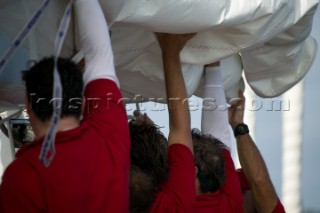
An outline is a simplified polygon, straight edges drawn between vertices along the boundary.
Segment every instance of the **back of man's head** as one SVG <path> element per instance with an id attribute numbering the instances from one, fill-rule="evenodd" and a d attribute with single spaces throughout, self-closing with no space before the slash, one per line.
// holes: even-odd
<path id="1" fill-rule="evenodd" d="M 132 120 L 129 124 L 130 133 L 131 141 L 131 164 L 138 166 L 142 171 L 154 178 L 154 185 L 157 186 L 161 184 L 166 181 L 167 177 L 168 169 L 168 162 L 167 153 L 168 145 L 166 137 L 163 134 L 158 127 L 153 124 L 148 123 L 136 124 Z"/>
<path id="2" fill-rule="evenodd" d="M 199 130 L 194 129 L 192 132 L 192 136 L 194 148 L 194 152 L 195 164 L 198 170 L 197 176 L 199 180 L 200 184 L 200 189 L 202 193 L 214 192 L 218 190 L 224 183 L 225 177 L 225 168 L 224 153 L 225 145 L 217 139 L 209 135 L 201 134 Z"/>
<path id="3" fill-rule="evenodd" d="M 133 120 L 129 124 L 131 143 L 131 154 L 130 187 L 130 208 L 131 212 L 149 212 L 151 206 L 161 185 L 167 180 L 168 174 L 168 160 L 167 153 L 168 145 L 166 137 L 163 134 L 158 127 L 153 124 L 149 123 L 136 124 Z"/>
<path id="4" fill-rule="evenodd" d="M 42 59 L 28 70 L 23 72 L 23 80 L 25 81 L 27 98 L 30 105 L 31 109 L 40 121 L 45 122 L 51 119 L 53 111 L 52 101 L 53 99 L 53 80 L 54 58 L 52 57 Z M 72 116 L 80 119 L 83 93 L 83 86 L 82 73 L 77 66 L 71 60 L 60 58 L 58 60 L 58 69 L 60 76 L 62 86 L 63 96 L 60 102 L 61 118 Z"/>

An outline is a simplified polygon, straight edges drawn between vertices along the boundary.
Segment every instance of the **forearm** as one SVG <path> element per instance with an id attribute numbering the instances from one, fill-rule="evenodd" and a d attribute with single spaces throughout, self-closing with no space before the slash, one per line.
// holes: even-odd
<path id="1" fill-rule="evenodd" d="M 254 200 L 255 205 L 258 211 L 262 213 L 265 212 L 271 212 L 275 206 L 278 198 L 275 190 L 269 176 L 267 168 L 263 159 L 258 149 L 249 134 L 239 135 L 236 137 L 239 160 L 242 167 L 244 173 L 250 185 Z"/>
<path id="2" fill-rule="evenodd" d="M 76 20 L 78 25 L 80 44 L 85 56 L 85 63 L 84 82 L 86 86 L 90 81 L 97 79 L 109 79 L 115 81 L 119 87 L 118 80 L 116 76 L 114 66 L 113 55 L 108 28 L 104 15 L 100 6 L 98 0 L 75 0 L 75 6 Z"/>
<path id="3" fill-rule="evenodd" d="M 166 84 L 166 89 L 168 106 L 170 125 L 169 143 L 175 142 L 182 143 L 187 146 L 192 150 L 193 150 L 191 139 L 190 126 L 190 117 L 187 93 L 183 76 L 181 69 L 180 57 L 178 51 L 166 51 L 162 51 L 164 71 Z"/>
<path id="4" fill-rule="evenodd" d="M 215 67 L 205 67 L 205 80 L 203 88 L 203 103 L 202 112 L 201 127 L 201 131 L 206 134 L 210 134 L 222 141 L 229 149 L 231 146 L 231 140 L 228 119 L 228 115 L 226 99 L 223 84 L 221 68 L 218 63 Z"/>

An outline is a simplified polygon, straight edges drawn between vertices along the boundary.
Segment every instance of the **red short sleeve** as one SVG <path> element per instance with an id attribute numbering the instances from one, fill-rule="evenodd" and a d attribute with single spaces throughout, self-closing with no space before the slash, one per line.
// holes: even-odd
<path id="1" fill-rule="evenodd" d="M 193 155 L 189 148 L 181 144 L 174 144 L 169 146 L 168 152 L 169 172 L 169 178 L 167 182 L 162 186 L 153 205 L 152 204 L 151 212 L 179 212 L 184 213 L 189 212 L 193 212 L 196 197 L 195 192 L 195 173 L 194 160 Z"/>

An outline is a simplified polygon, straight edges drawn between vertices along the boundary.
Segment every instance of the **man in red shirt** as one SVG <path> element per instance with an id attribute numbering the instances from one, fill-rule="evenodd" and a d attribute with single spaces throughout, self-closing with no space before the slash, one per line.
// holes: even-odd
<path id="1" fill-rule="evenodd" d="M 63 212 L 129 212 L 129 178 L 130 156 L 130 140 L 126 114 L 122 101 L 117 78 L 115 74 L 113 57 L 107 25 L 98 1 L 77 0 L 75 4 L 76 19 L 79 26 L 79 33 L 81 48 L 84 52 L 86 65 L 82 82 L 82 76 L 81 72 L 74 63 L 67 59 L 58 59 L 58 65 L 63 91 L 63 99 L 61 109 L 61 118 L 58 124 L 55 144 L 56 154 L 50 165 L 46 168 L 38 158 L 44 137 L 50 125 L 53 110 L 51 105 L 53 82 L 53 73 L 54 61 L 52 57 L 43 59 L 23 74 L 26 85 L 26 106 L 36 138 L 34 141 L 21 148 L 16 154 L 16 158 L 5 171 L 0 189 L 0 213 L 8 213 Z M 86 100 L 82 121 L 81 119 L 81 102 L 83 94 Z M 83 93 L 83 82 L 85 87 L 84 94 Z"/>
<path id="2" fill-rule="evenodd" d="M 240 185 L 232 158 L 231 158 L 229 145 L 230 135 L 228 119 L 226 99 L 222 82 L 221 68 L 219 62 L 206 65 L 204 71 L 203 100 L 201 133 L 193 130 L 193 136 L 195 163 L 197 170 L 197 182 L 196 187 L 197 191 L 196 212 L 203 213 L 222 212 L 243 212 L 243 203 Z"/>
<path id="3" fill-rule="evenodd" d="M 275 192 L 262 157 L 252 140 L 249 134 L 248 127 L 243 124 L 244 108 L 244 97 L 242 93 L 238 94 L 240 98 L 238 105 L 230 106 L 229 117 L 226 110 L 228 107 L 222 81 L 221 67 L 218 62 L 205 66 L 205 78 L 203 90 L 204 104 L 202 115 L 202 133 L 213 135 L 218 138 L 226 145 L 225 154 L 228 153 L 228 158 L 225 159 L 227 174 L 229 170 L 230 175 L 226 174 L 225 185 L 233 183 L 233 187 L 228 187 L 224 190 L 217 191 L 215 196 L 211 196 L 207 194 L 197 196 L 197 207 L 200 212 L 212 211 L 223 212 L 255 212 L 255 208 L 259 208 L 259 212 L 276 212 L 283 213 L 284 209 Z M 205 187 L 214 185 L 209 181 L 216 180 L 212 182 L 217 183 L 222 182 L 216 177 L 223 177 L 220 160 L 221 156 L 217 150 L 221 149 L 219 143 L 211 138 L 211 143 L 206 144 L 203 140 L 198 144 L 194 139 L 194 152 L 196 162 L 196 166 L 200 165 L 200 172 L 204 172 L 207 176 L 197 174 L 199 180 L 202 192 L 211 192 Z M 235 131 L 240 162 L 244 169 L 236 173 L 228 150 L 231 145 L 231 139 L 229 129 L 229 123 Z M 237 175 L 241 185 L 242 193 L 239 189 L 239 184 L 236 177 Z M 243 90 L 241 82 L 237 85 L 238 89 Z M 230 203 L 221 208 L 226 201 Z M 214 199 L 222 201 L 213 203 Z M 233 96 L 227 99 L 236 100 Z M 249 182 L 245 179 L 250 176 Z M 243 195 L 243 208 L 241 200 Z M 254 188 L 251 192 L 251 184 Z M 237 91 L 233 91 L 231 94 Z"/>
<path id="4" fill-rule="evenodd" d="M 193 139 L 194 147 L 195 165 L 197 169 L 197 181 L 196 188 L 197 192 L 196 205 L 196 212 L 203 213 L 222 212 L 220 213 L 229 212 L 243 212 L 242 200 L 242 196 L 239 182 L 232 158 L 228 149 L 223 143 L 210 135 L 201 134 L 201 133 L 194 130 L 192 135 Z"/>
<path id="5" fill-rule="evenodd" d="M 135 121 L 130 123 L 130 127 L 132 146 L 131 158 L 133 167 L 131 171 L 131 179 L 130 183 L 131 195 L 131 212 L 157 212 L 161 213 L 170 212 L 179 212 L 184 213 L 193 212 L 195 199 L 195 172 L 192 141 L 190 131 L 190 116 L 185 85 L 181 70 L 179 54 L 185 43 L 194 35 L 191 34 L 183 35 L 157 34 L 162 53 L 166 86 L 167 98 L 170 124 L 168 142 L 160 132 L 159 128 L 148 122 L 143 122 Z M 143 181 L 139 180 L 143 177 Z M 144 120 L 147 120 L 145 115 Z"/>
<path id="6" fill-rule="evenodd" d="M 269 176 L 267 168 L 263 159 L 258 149 L 250 136 L 248 127 L 243 123 L 245 104 L 245 99 L 243 92 L 239 92 L 240 99 L 237 104 L 229 108 L 229 121 L 236 138 L 239 159 L 242 169 L 238 170 L 238 174 L 242 189 L 244 200 L 244 211 L 249 212 L 270 213 L 268 212 L 279 213 L 283 213 L 285 212 L 284 208 L 279 199 Z"/>

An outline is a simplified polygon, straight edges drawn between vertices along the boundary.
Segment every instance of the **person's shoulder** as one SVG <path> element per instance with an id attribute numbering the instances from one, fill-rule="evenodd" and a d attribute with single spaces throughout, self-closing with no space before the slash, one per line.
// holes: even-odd
<path id="1" fill-rule="evenodd" d="M 10 164 L 8 166 L 5 170 L 2 179 L 2 183 L 11 187 L 18 188 L 24 185 L 26 181 L 28 181 L 34 177 L 36 172 L 34 168 L 28 162 L 23 159 L 19 158 L 15 160 Z"/>
<path id="2" fill-rule="evenodd" d="M 284 207 L 279 199 L 278 200 L 276 206 L 272 212 L 273 213 L 285 213 L 285 211 Z"/>
<path id="3" fill-rule="evenodd" d="M 16 172 L 14 171 L 20 172 L 22 170 L 26 170 L 24 169 L 30 168 L 30 166 L 26 161 L 24 158 L 18 158 L 16 159 L 9 164 L 5 171 L 5 173 L 9 173 L 10 174 L 12 172 Z"/>
<path id="4" fill-rule="evenodd" d="M 168 162 L 171 166 L 175 165 L 177 166 L 183 164 L 186 171 L 194 171 L 194 156 L 190 148 L 185 145 L 177 143 L 175 144 L 173 144 L 169 145 L 168 150 Z"/>
<path id="5" fill-rule="evenodd" d="M 86 91 L 88 90 L 90 91 L 95 89 L 96 87 L 101 88 L 109 88 L 107 89 L 111 91 L 110 92 L 114 90 L 117 91 L 119 91 L 119 89 L 115 81 L 111 80 L 112 79 L 102 78 L 98 78 L 90 81 L 85 85 L 85 89 Z"/>
<path id="6" fill-rule="evenodd" d="M 118 109 L 124 110 L 124 101 L 121 94 L 120 90 L 117 85 L 113 80 L 107 79 L 97 79 L 90 81 L 85 87 L 84 93 L 85 95 L 85 103 L 86 107 L 85 114 L 92 115 L 92 113 L 99 112 L 115 112 L 117 108 Z M 115 116 L 111 116 L 107 119 L 111 119 Z M 115 117 L 114 120 L 116 119 Z"/>
<path id="7" fill-rule="evenodd" d="M 233 164 L 233 161 L 230 150 L 227 148 L 223 148 L 223 153 L 225 161 L 229 162 L 230 160 Z"/>
<path id="8" fill-rule="evenodd" d="M 191 156 L 189 157 L 193 158 L 193 156 L 192 152 L 187 146 L 183 144 L 176 143 L 174 144 L 169 145 L 168 150 L 168 155 L 172 155 L 173 152 L 175 156 L 176 154 L 177 153 L 181 153 L 182 155 Z"/>

